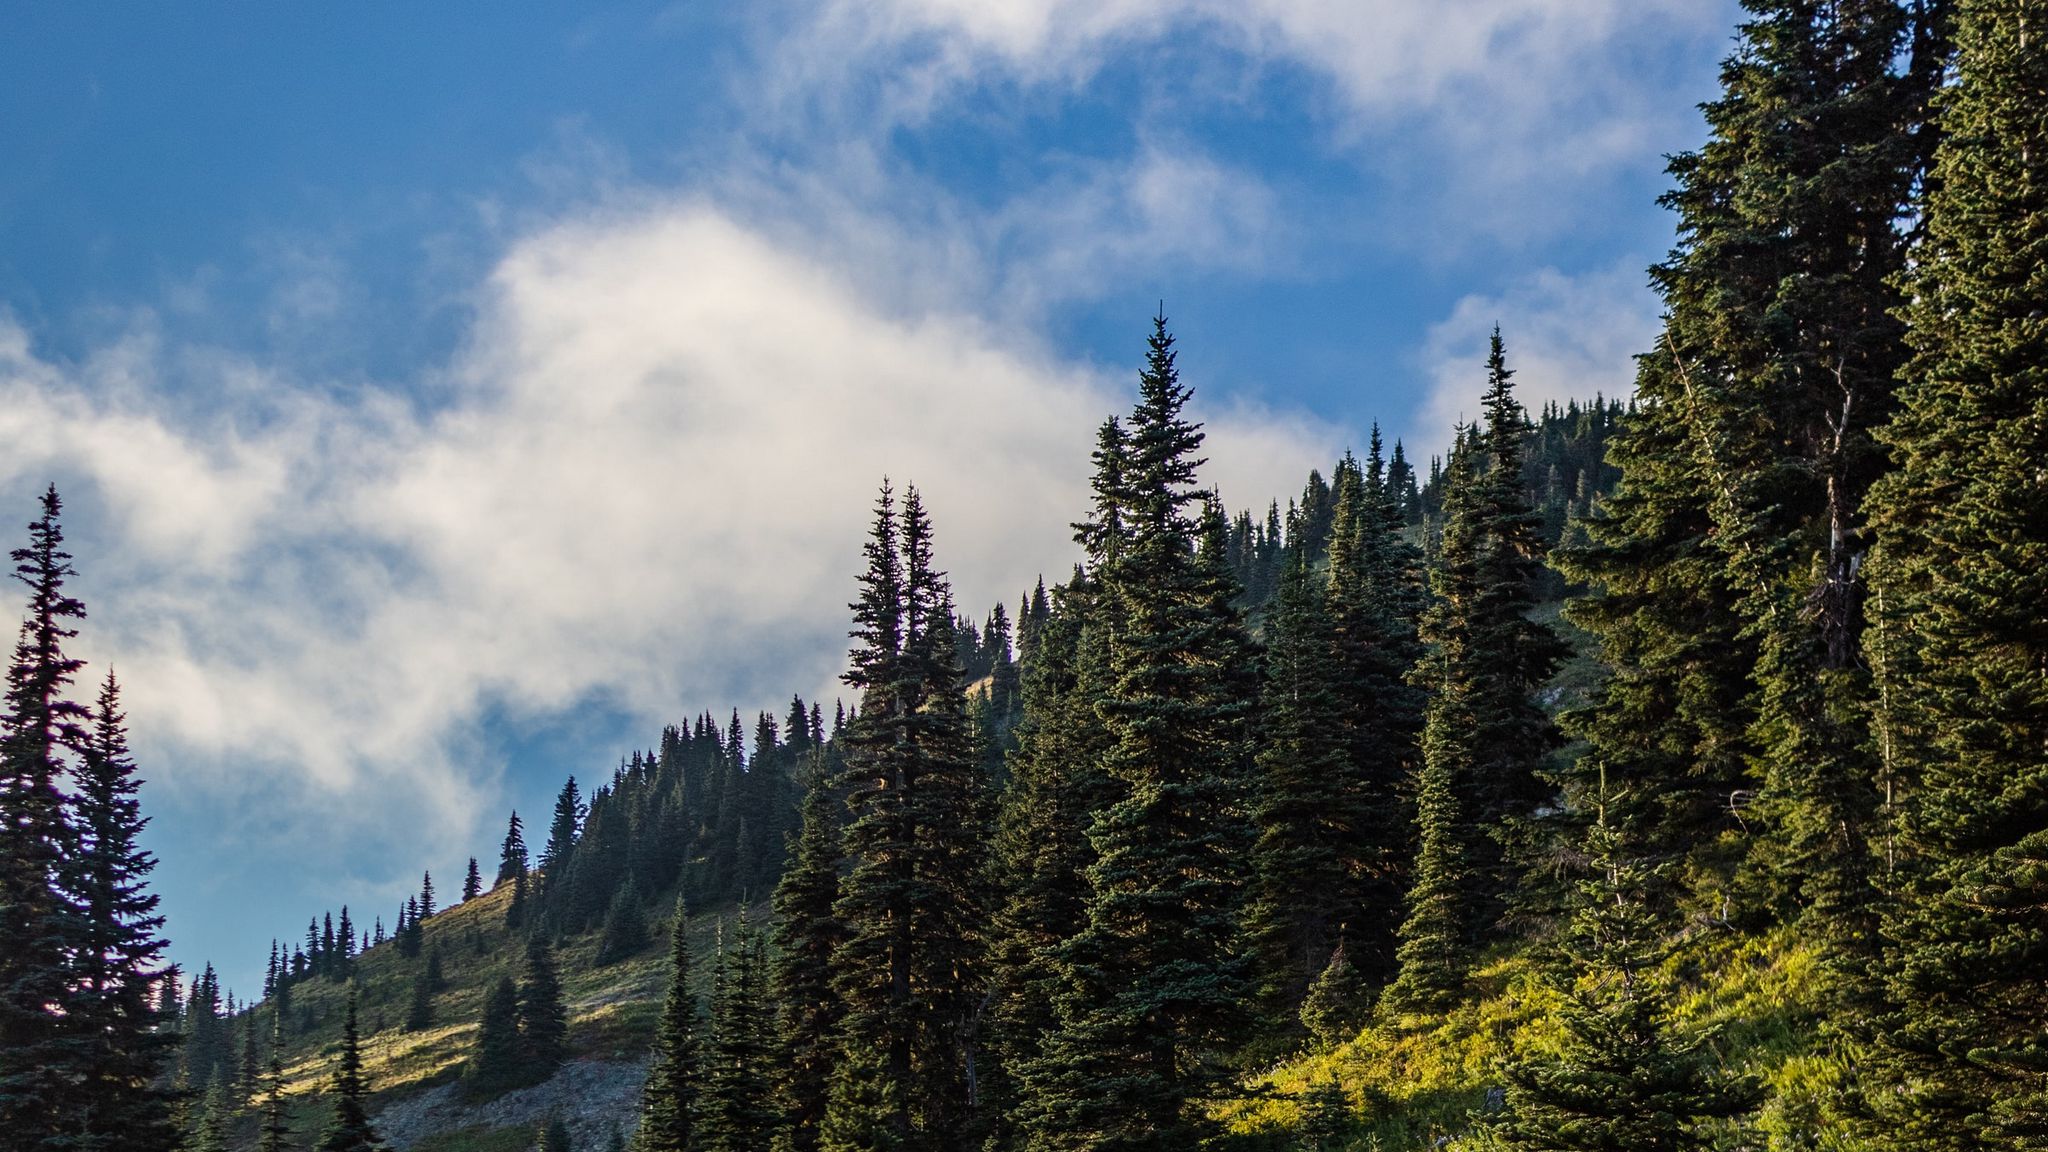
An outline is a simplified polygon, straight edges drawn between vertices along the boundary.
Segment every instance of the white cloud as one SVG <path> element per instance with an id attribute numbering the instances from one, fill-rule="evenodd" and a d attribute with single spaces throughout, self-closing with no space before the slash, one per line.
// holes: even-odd
<path id="1" fill-rule="evenodd" d="M 1537 270 L 1496 295 L 1469 295 L 1459 300 L 1448 317 L 1430 327 L 1420 352 L 1430 387 L 1411 421 L 1409 442 L 1430 445 L 1432 451 L 1449 442 L 1453 423 L 1477 420 L 1486 383 L 1485 364 L 1490 333 L 1499 324 L 1519 400 L 1533 413 L 1546 403 L 1632 395 L 1634 383 L 1634 356 L 1650 349 L 1659 329 L 1659 307 L 1644 272 L 1630 261 L 1610 268 L 1574 277 L 1552 269 Z"/>
<path id="2" fill-rule="evenodd" d="M 463 352 L 407 391 L 451 398 L 429 412 L 391 392 L 336 394 L 216 355 L 213 367 L 242 381 L 205 400 L 181 400 L 155 376 L 180 355 L 146 332 L 82 366 L 39 360 L 19 326 L 0 325 L 0 490 L 23 493 L 55 474 L 80 514 L 72 539 L 93 596 L 87 655 L 123 669 L 135 728 L 169 786 L 232 795 L 266 788 L 290 797 L 294 824 L 330 839 L 367 827 L 409 848 L 395 868 L 468 840 L 482 811 L 495 810 L 497 767 L 476 758 L 478 727 L 487 712 L 541 718 L 598 697 L 652 724 L 732 702 L 747 708 L 830 691 L 843 657 L 844 618 L 874 486 L 884 473 L 923 489 L 936 517 L 939 554 L 969 611 L 1017 595 L 1041 570 L 1057 579 L 1072 557 L 1068 525 L 1082 509 L 1093 425 L 1130 402 L 1123 375 L 1062 362 L 966 311 L 909 306 L 860 272 L 702 201 L 641 206 L 553 226 L 516 243 L 476 294 L 479 319 Z M 1239 408 L 1213 414 L 1212 470 L 1238 505 L 1290 490 L 1339 438 L 1300 418 Z M 1132 359 L 1141 348 L 1143 318 L 1133 318 Z"/>
<path id="3" fill-rule="evenodd" d="M 1147 76 L 1161 44 L 1190 33 L 1240 54 L 1253 66 L 1284 64 L 1305 68 L 1325 81 L 1333 98 L 1332 135 L 1369 155 L 1377 176 L 1397 190 L 1395 215 L 1458 221 L 1464 232 L 1511 238 L 1554 229 L 1571 217 L 1572 187 L 1673 146 L 1691 117 L 1685 102 L 1646 98 L 1647 79 L 1662 79 L 1675 47 L 1695 58 L 1727 28 L 1733 5 L 1709 0 L 1225 0 L 823 0 L 809 29 L 782 39 L 759 108 L 769 129 L 817 137 L 821 121 L 840 137 L 923 123 L 966 92 L 1006 83 L 1044 92 L 1079 86 L 1108 71 Z M 1220 101 L 1240 99 L 1242 83 L 1210 55 L 1203 66 Z M 1377 146 L 1390 133 L 1406 133 L 1411 145 L 1391 151 Z M 1445 245 L 1458 237 L 1432 231 L 1425 242 Z M 1186 58 L 1174 55 L 1168 69 L 1186 70 Z"/>

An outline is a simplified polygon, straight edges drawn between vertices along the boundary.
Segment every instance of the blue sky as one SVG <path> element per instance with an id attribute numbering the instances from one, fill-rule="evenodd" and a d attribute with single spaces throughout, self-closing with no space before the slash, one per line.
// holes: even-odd
<path id="1" fill-rule="evenodd" d="M 831 693 L 866 495 L 884 471 L 925 488 L 938 518 L 940 558 L 975 611 L 1068 564 L 1092 424 L 1123 405 L 1149 313 L 1164 300 L 1212 437 L 1213 476 L 1233 505 L 1263 505 L 1379 422 L 1427 455 L 1474 397 L 1485 330 L 1499 321 L 1530 400 L 1623 391 L 1656 317 L 1641 271 L 1670 244 L 1661 156 L 1691 146 L 1738 12 L 1719 0 L 1294 0 L 789 0 L 769 4 L 16 6 L 0 65 L 0 501 L 25 519 L 42 483 L 64 489 L 90 619 L 82 651 L 127 680 L 176 956 L 250 988 L 269 939 L 340 903 L 387 916 L 425 866 L 452 882 L 466 854 L 488 855 L 508 806 L 538 813 L 565 773 L 599 774 L 673 718 Z"/>

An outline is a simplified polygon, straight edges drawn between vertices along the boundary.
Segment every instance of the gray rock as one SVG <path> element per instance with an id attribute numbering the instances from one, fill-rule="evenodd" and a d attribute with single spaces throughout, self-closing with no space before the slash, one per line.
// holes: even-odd
<path id="1" fill-rule="evenodd" d="M 534 1129 L 554 1115 L 563 1118 L 577 1147 L 601 1151 L 614 1126 L 628 1136 L 637 1127 L 640 1096 L 649 1069 L 645 1062 L 574 1061 L 566 1064 L 548 1081 L 475 1105 L 463 1101 L 461 1083 L 445 1084 L 391 1105 L 374 1117 L 378 1130 L 395 1152 L 403 1152 L 429 1136 L 472 1127 L 522 1127 Z"/>

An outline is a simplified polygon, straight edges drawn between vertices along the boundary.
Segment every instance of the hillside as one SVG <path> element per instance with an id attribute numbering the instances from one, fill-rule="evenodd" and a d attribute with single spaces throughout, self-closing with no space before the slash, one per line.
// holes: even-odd
<path id="1" fill-rule="evenodd" d="M 1243 1095 L 1217 1108 L 1240 1152 L 1371 1150 L 1375 1152 L 1489 1148 L 1487 1123 L 1500 1114 L 1507 1067 L 1555 1057 L 1558 1041 L 1559 992 L 1544 976 L 1542 949 L 1514 948 L 1490 953 L 1474 968 L 1472 998 L 1440 1016 L 1379 1018 L 1347 1042 L 1289 1059 L 1245 1082 Z M 1818 1050 L 1824 977 L 1814 948 L 1785 931 L 1754 939 L 1710 930 L 1685 943 L 1658 973 L 1675 989 L 1671 1021 L 1710 1042 L 1718 1060 L 1764 1087 L 1768 1105 L 1739 1123 L 1722 1125 L 1715 1134 L 1735 1147 L 1834 1147 L 1805 1142 L 1840 1125 L 1844 1118 L 1830 1113 L 1851 1070 Z"/>
<path id="2" fill-rule="evenodd" d="M 568 937 L 556 951 L 570 1023 L 572 1062 L 549 1086 L 512 1092 L 497 1101 L 470 1098 L 459 1079 L 473 1048 L 485 995 L 500 976 L 517 975 L 525 934 L 504 927 L 510 887 L 505 885 L 423 920 L 420 956 L 405 958 L 394 939 L 359 954 L 347 981 L 307 980 L 291 989 L 294 1026 L 284 1035 L 284 1062 L 295 1130 L 304 1138 L 318 1133 L 328 1118 L 325 1094 L 338 1055 L 343 1006 L 351 987 L 358 997 L 363 1059 L 380 1128 L 394 1145 L 440 1152 L 489 1152 L 530 1147 L 537 1123 L 559 1111 L 588 1148 L 601 1148 L 612 1127 L 630 1128 L 668 964 L 662 943 L 610 965 L 596 965 L 597 933 Z M 445 985 L 433 998 L 433 1024 L 420 1032 L 403 1030 L 414 981 L 434 953 L 440 956 Z M 731 922 L 735 909 L 692 917 L 691 936 L 699 956 L 713 954 L 721 924 Z M 245 1116 L 236 1127 L 237 1146 L 254 1146 L 256 1117 Z M 650 925 L 652 938 L 666 942 L 670 921 L 657 919 Z M 696 974 L 708 983 L 709 967 Z"/>

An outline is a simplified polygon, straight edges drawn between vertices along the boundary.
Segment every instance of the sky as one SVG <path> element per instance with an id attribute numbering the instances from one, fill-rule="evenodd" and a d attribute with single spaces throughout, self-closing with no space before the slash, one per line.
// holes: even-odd
<path id="1" fill-rule="evenodd" d="M 491 865 L 508 809 L 541 819 L 565 775 L 599 779 L 669 722 L 834 698 L 867 508 L 883 475 L 924 492 L 961 606 L 975 615 L 1071 565 L 1094 425 L 1129 405 L 1151 315 L 1165 308 L 1209 439 L 1207 477 L 1233 509 L 1284 498 L 1378 423 L 1424 461 L 1477 406 L 1486 334 L 1499 323 L 1526 403 L 1624 393 L 1658 322 L 1644 270 L 1671 246 L 1663 157 L 1693 146 L 1739 11 L 1722 0 L 767 0 L 761 3 L 13 6 L 0 54 L 0 523 L 27 524 L 43 486 L 56 483 L 88 613 L 76 650 L 123 679 L 174 958 L 253 993 L 269 941 L 346 902 L 357 924 L 392 915 L 426 868 L 452 891 L 470 854 Z"/>

